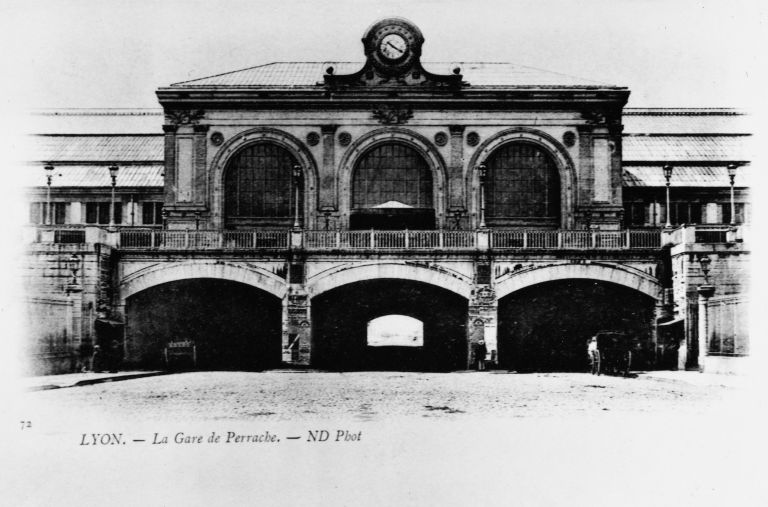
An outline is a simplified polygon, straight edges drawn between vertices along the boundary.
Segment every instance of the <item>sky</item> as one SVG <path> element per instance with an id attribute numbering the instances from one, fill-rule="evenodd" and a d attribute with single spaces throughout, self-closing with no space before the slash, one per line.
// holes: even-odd
<path id="1" fill-rule="evenodd" d="M 363 60 L 361 38 L 367 27 L 381 17 L 398 16 L 413 20 L 425 36 L 423 61 L 504 61 L 541 68 L 631 88 L 630 107 L 749 107 L 759 88 L 757 73 L 763 69 L 760 32 L 766 32 L 766 8 L 761 1 L 615 0 L 400 1 L 210 0 L 89 0 L 5 0 L 0 23 L 13 78 L 3 84 L 11 88 L 5 102 L 23 108 L 110 107 L 158 108 L 154 90 L 172 83 L 277 61 Z"/>

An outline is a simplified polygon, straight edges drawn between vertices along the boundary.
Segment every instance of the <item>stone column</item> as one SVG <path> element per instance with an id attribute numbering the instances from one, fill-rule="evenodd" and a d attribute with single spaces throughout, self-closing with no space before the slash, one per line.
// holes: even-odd
<path id="1" fill-rule="evenodd" d="M 487 359 L 493 359 L 498 360 L 497 333 L 498 305 L 495 295 L 495 291 L 488 285 L 477 285 L 469 302 L 467 330 L 468 345 L 467 367 L 472 368 L 472 346 L 480 340 L 484 340 L 487 348 Z"/>
<path id="2" fill-rule="evenodd" d="M 67 327 L 71 337 L 71 347 L 74 353 L 75 359 L 76 371 L 80 370 L 82 366 L 80 363 L 80 347 L 82 343 L 82 319 L 83 297 L 83 291 L 82 286 L 78 283 L 69 283 L 66 288 L 66 293 L 68 297 L 71 310 L 68 314 L 69 320 Z"/>
<path id="3" fill-rule="evenodd" d="M 338 125 L 321 125 L 322 145 L 322 164 L 320 168 L 320 197 L 319 208 L 329 210 L 338 210 L 338 200 L 336 182 L 335 141 L 335 135 Z"/>
<path id="4" fill-rule="evenodd" d="M 450 139 L 450 157 L 448 167 L 448 181 L 446 186 L 448 190 L 448 208 L 450 211 L 467 209 L 465 193 L 464 164 L 464 147 L 463 136 L 465 129 L 465 125 L 449 125 Z"/>
<path id="5" fill-rule="evenodd" d="M 308 366 L 311 362 L 311 323 L 309 297 L 302 287 L 292 287 L 283 302 L 282 360 L 286 364 Z"/>
<path id="6" fill-rule="evenodd" d="M 166 205 L 176 202 L 176 142 L 175 138 L 178 127 L 177 125 L 167 124 L 162 126 L 165 136 L 164 153 L 165 167 L 164 171 L 165 177 L 164 200 Z"/>
<path id="7" fill-rule="evenodd" d="M 715 287 L 711 285 L 702 285 L 697 287 L 698 297 L 698 335 L 697 339 L 698 351 L 698 356 L 697 363 L 699 371 L 703 372 L 705 368 L 705 364 L 708 347 L 709 329 L 709 318 L 708 303 L 715 291 Z"/>
<path id="8" fill-rule="evenodd" d="M 611 181 L 611 155 L 609 145 L 609 137 L 607 128 L 599 127 L 595 127 L 592 133 L 593 193 L 593 202 L 598 203 L 610 203 L 612 194 Z"/>
<path id="9" fill-rule="evenodd" d="M 195 203 L 204 204 L 208 202 L 207 189 L 207 133 L 210 127 L 209 125 L 198 125 L 193 126 L 194 149 L 192 169 L 193 173 L 192 178 L 192 199 Z"/>

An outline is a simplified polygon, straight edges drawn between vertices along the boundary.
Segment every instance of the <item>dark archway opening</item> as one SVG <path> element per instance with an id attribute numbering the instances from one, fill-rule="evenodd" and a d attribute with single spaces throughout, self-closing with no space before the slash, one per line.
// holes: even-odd
<path id="1" fill-rule="evenodd" d="M 570 279 L 543 283 L 517 291 L 501 299 L 499 306 L 498 346 L 500 367 L 522 372 L 541 371 L 584 371 L 588 370 L 587 349 L 587 340 L 598 331 L 619 331 L 631 337 L 633 344 L 632 369 L 648 369 L 652 360 L 651 330 L 654 304 L 653 298 L 632 289 L 611 283 L 591 280 Z"/>
<path id="2" fill-rule="evenodd" d="M 163 350 L 167 343 L 188 340 L 194 341 L 197 349 L 197 368 L 223 370 L 258 370 L 279 366 L 281 358 L 281 301 L 276 297 L 246 284 L 216 279 L 190 279 L 171 282 L 149 288 L 128 298 L 126 305 L 126 337 L 129 362 L 146 368 L 161 368 L 165 367 Z"/>
<path id="3" fill-rule="evenodd" d="M 449 371 L 466 368 L 467 352 L 466 327 L 468 304 L 466 299 L 445 289 L 418 282 L 396 279 L 383 279 L 357 282 L 326 292 L 312 299 L 313 331 L 312 362 L 315 367 L 333 370 Z M 368 325 L 373 319 L 393 314 L 415 318 L 423 323 L 423 346 L 370 346 L 367 339 Z"/>

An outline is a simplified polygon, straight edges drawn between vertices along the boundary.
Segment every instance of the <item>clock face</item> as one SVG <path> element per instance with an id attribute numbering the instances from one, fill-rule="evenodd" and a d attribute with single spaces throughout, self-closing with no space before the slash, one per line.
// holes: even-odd
<path id="1" fill-rule="evenodd" d="M 388 18 L 378 22 L 369 29 L 363 39 L 366 54 L 378 72 L 387 76 L 404 75 L 417 62 L 420 56 L 423 39 L 417 27 L 408 21 L 398 18 Z"/>
<path id="2" fill-rule="evenodd" d="M 382 38 L 378 48 L 383 57 L 389 60 L 396 60 L 402 58 L 406 53 L 408 49 L 408 44 L 402 36 L 396 33 L 390 33 Z"/>

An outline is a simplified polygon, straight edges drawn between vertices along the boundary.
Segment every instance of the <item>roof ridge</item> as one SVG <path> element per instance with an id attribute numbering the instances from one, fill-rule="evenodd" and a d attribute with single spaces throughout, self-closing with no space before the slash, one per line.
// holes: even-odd
<path id="1" fill-rule="evenodd" d="M 223 76 L 231 74 L 245 71 L 267 66 L 272 65 L 276 63 L 284 63 L 282 62 L 271 62 L 262 64 L 235 70 L 217 74 L 205 76 L 185 81 L 174 83 L 172 83 L 168 86 L 175 86 L 189 83 L 200 80 Z"/>
<path id="2" fill-rule="evenodd" d="M 742 116 L 747 114 L 742 109 L 738 108 L 714 107 L 639 107 L 625 107 L 623 111 L 625 115 L 640 116 L 704 116 L 709 115 Z"/>

